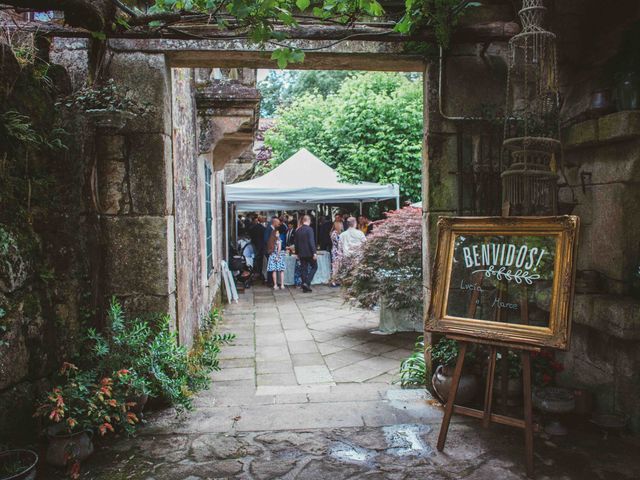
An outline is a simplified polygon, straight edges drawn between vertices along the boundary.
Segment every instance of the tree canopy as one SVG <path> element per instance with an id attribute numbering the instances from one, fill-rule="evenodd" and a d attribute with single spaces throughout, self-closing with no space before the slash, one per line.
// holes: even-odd
<path id="1" fill-rule="evenodd" d="M 353 75 L 353 71 L 301 70 L 270 70 L 266 78 L 257 83 L 261 94 L 261 117 L 273 117 L 278 107 L 289 105 L 297 98 L 307 93 L 314 93 L 326 97 L 337 92 L 346 78 Z"/>
<path id="2" fill-rule="evenodd" d="M 417 202 L 421 197 L 421 156 L 423 136 L 423 103 L 422 82 L 412 80 L 405 75 L 397 73 L 370 72 L 353 74 L 346 79 L 336 93 L 325 97 L 318 93 L 305 94 L 277 110 L 276 127 L 266 132 L 265 143 L 272 151 L 272 158 L 260 168 L 261 172 L 270 170 L 304 147 L 336 170 L 344 181 L 368 181 L 399 184 L 402 198 Z"/>

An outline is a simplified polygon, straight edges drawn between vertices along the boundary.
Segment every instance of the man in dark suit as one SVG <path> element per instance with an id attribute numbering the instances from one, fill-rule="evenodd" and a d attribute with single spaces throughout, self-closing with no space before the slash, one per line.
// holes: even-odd
<path id="1" fill-rule="evenodd" d="M 321 250 L 331 251 L 332 242 L 331 241 L 330 235 L 333 224 L 330 217 L 325 217 L 327 218 L 322 218 L 319 228 L 318 238 L 319 244 Z"/>
<path id="2" fill-rule="evenodd" d="M 302 221 L 303 225 L 295 232 L 295 250 L 301 263 L 301 268 L 302 286 L 303 292 L 307 293 L 312 291 L 310 286 L 317 269 L 317 265 L 316 244 L 314 232 L 310 225 L 312 219 L 306 214 Z"/>

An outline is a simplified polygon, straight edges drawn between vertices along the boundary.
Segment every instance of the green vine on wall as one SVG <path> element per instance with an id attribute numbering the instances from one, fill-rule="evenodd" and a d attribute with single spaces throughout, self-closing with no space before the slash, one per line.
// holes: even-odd
<path id="1" fill-rule="evenodd" d="M 65 10 L 65 21 L 73 26 L 81 25 L 88 29 L 95 40 L 104 41 L 110 34 L 134 29 L 138 32 L 181 34 L 194 39 L 220 38 L 219 31 L 224 29 L 229 35 L 222 38 L 242 38 L 264 47 L 268 44 L 276 46 L 271 58 L 277 61 L 279 67 L 284 68 L 290 63 L 304 62 L 305 49 L 283 43 L 291 37 L 291 29 L 308 29 L 322 25 L 352 27 L 363 21 L 365 26 L 383 19 L 378 29 L 381 35 L 396 33 L 411 35 L 426 27 L 432 29 L 438 45 L 444 48 L 449 46 L 451 35 L 460 18 L 468 8 L 480 6 L 481 2 L 465 0 L 405 0 L 404 6 L 388 5 L 389 12 L 385 11 L 383 2 L 375 0 L 157 0 L 149 7 L 139 7 L 140 3 L 129 0 L 113 0 L 99 8 L 90 0 L 78 0 L 78 4 L 94 14 L 84 19 L 75 10 L 50 0 L 4 0 L 10 4 L 42 11 L 61 9 Z M 357 38 L 359 34 L 356 30 L 346 32 L 345 36 L 336 42 Z M 194 30 L 185 27 L 186 24 L 202 28 Z M 205 27 L 218 27 L 208 32 Z"/>
<path id="2" fill-rule="evenodd" d="M 245 29 L 249 40 L 262 45 L 285 40 L 288 36 L 275 28 L 279 25 L 298 28 L 300 19 L 314 19 L 324 23 L 348 26 L 352 25 L 362 18 L 382 18 L 387 15 L 383 7 L 377 0 L 326 0 L 315 2 L 308 0 L 269 0 L 261 2 L 250 0 L 157 0 L 150 13 L 163 13 L 187 10 L 213 15 L 219 27 L 224 28 Z M 431 27 L 434 31 L 438 45 L 448 49 L 452 32 L 460 17 L 467 8 L 480 6 L 481 2 L 462 0 L 405 0 L 405 8 L 403 13 L 389 32 L 411 34 L 422 28 Z M 298 63 L 304 60 L 304 49 L 282 46 L 272 53 L 272 59 L 276 60 L 280 68 L 286 67 L 288 63 Z M 156 26 L 161 26 L 161 22 L 156 21 Z"/>

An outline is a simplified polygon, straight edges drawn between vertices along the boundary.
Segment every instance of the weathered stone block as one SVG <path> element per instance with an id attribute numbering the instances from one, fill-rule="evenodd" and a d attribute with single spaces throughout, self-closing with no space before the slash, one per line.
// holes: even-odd
<path id="1" fill-rule="evenodd" d="M 0 444 L 16 445 L 21 441 L 31 441 L 35 432 L 35 420 L 33 419 L 34 405 L 35 401 L 39 394 L 40 388 L 38 384 L 31 382 L 23 382 L 18 385 L 0 393 L 0 426 Z"/>
<path id="2" fill-rule="evenodd" d="M 432 160 L 429 165 L 429 208 L 431 212 L 454 210 L 458 209 L 458 187 L 456 175 L 451 172 L 455 172 L 457 168 L 457 141 L 455 136 L 451 135 L 430 134 L 428 137 L 428 152 L 429 156 Z"/>
<path id="3" fill-rule="evenodd" d="M 598 140 L 598 121 L 594 119 L 575 124 L 563 131 L 562 134 L 563 146 L 567 149 L 581 147 L 595 144 Z"/>
<path id="4" fill-rule="evenodd" d="M 637 214 L 637 207 L 640 203 L 640 190 L 632 184 L 620 183 L 590 185 L 584 203 L 575 208 L 575 213 L 580 216 L 584 214 L 591 219 L 591 223 L 582 229 L 581 238 L 584 242 L 579 247 L 578 255 L 580 268 L 597 270 L 606 276 L 606 291 L 616 294 L 627 294 L 638 253 L 638 238 L 640 238 L 640 218 Z"/>
<path id="5" fill-rule="evenodd" d="M 145 295 L 141 294 L 131 295 L 122 295 L 118 297 L 127 315 L 144 317 L 149 316 L 153 316 L 156 314 L 168 314 L 172 319 L 172 327 L 175 328 L 176 308 L 175 293 L 165 295 Z"/>
<path id="6" fill-rule="evenodd" d="M 465 52 L 460 56 L 450 55 L 446 61 L 442 98 L 443 111 L 447 116 L 462 117 L 475 117 L 479 115 L 482 109 L 492 105 L 497 106 L 503 106 L 506 95 L 506 79 L 507 63 L 501 54 L 506 53 L 494 47 L 493 51 L 480 56 L 479 45 L 468 45 L 467 48 L 472 48 L 473 52 Z M 468 79 L 473 79 L 472 83 Z"/>
<path id="7" fill-rule="evenodd" d="M 132 213 L 140 215 L 170 215 L 173 210 L 173 191 L 171 139 L 166 135 L 159 133 L 129 135 L 128 140 L 129 181 L 132 206 Z"/>
<path id="8" fill-rule="evenodd" d="M 599 142 L 608 142 L 619 141 L 640 136 L 640 111 L 621 111 L 598 118 Z"/>
<path id="9" fill-rule="evenodd" d="M 111 60 L 110 71 L 117 84 L 120 86 L 139 102 L 150 107 L 147 114 L 138 116 L 130 120 L 125 128 L 124 132 L 159 132 L 167 134 L 171 133 L 171 81 L 168 67 L 163 54 L 150 54 L 139 52 L 131 52 L 129 53 L 117 53 Z"/>
<path id="10" fill-rule="evenodd" d="M 89 40 L 77 38 L 76 39 L 53 37 L 52 42 L 52 47 L 50 51 L 50 57 L 51 63 L 60 64 L 66 69 L 70 76 L 74 90 L 77 90 L 86 84 L 88 76 L 89 54 L 88 55 Z"/>
<path id="11" fill-rule="evenodd" d="M 103 216 L 101 220 L 104 235 L 105 253 L 105 283 L 110 294 L 121 295 L 143 294 L 152 295 L 167 295 L 175 291 L 174 234 L 173 217 L 129 216 L 121 216 L 115 217 Z"/>
<path id="12" fill-rule="evenodd" d="M 640 300 L 636 300 L 630 297 L 623 297 L 607 295 L 576 294 L 574 300 L 573 321 L 577 323 L 591 327 L 612 336 L 625 340 L 640 340 Z"/>

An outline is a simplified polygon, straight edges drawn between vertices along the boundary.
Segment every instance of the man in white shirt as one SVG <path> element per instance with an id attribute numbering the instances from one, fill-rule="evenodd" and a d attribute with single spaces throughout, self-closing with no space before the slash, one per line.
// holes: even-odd
<path id="1" fill-rule="evenodd" d="M 350 217 L 347 219 L 348 229 L 339 236 L 339 249 L 344 257 L 350 256 L 356 253 L 360 247 L 366 240 L 364 233 L 357 228 L 357 221 L 355 217 Z"/>

